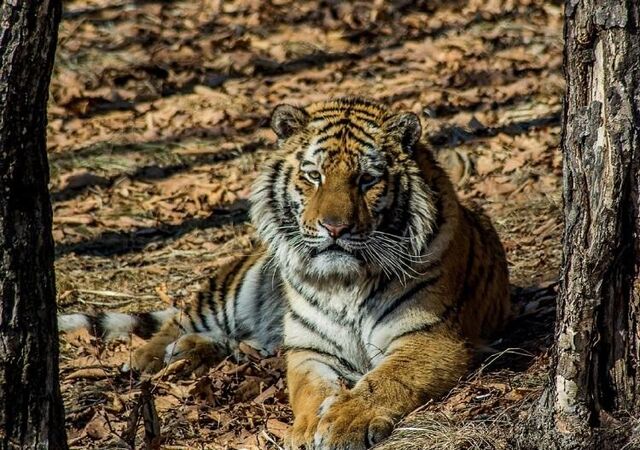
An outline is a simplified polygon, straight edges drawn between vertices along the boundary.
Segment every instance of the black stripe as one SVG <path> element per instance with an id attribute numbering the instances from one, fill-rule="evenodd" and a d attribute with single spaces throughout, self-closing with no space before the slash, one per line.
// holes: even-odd
<path id="1" fill-rule="evenodd" d="M 355 116 L 357 119 L 367 123 L 370 126 L 374 128 L 381 128 L 381 127 L 378 123 L 378 122 L 368 117 L 373 117 L 371 116 L 366 117 L 362 116 L 359 112 Z"/>
<path id="2" fill-rule="evenodd" d="M 347 118 L 344 118 L 337 121 L 330 122 L 319 130 L 318 129 L 318 134 L 322 134 L 326 133 L 333 128 L 343 126 L 348 128 L 352 128 L 357 130 L 365 136 L 373 141 L 373 137 L 360 125 L 353 122 Z"/>
<path id="3" fill-rule="evenodd" d="M 151 337 L 161 328 L 162 322 L 156 318 L 153 314 L 148 312 L 140 313 L 132 315 L 135 319 L 135 323 L 132 332 L 136 335 L 144 339 L 147 339 Z"/>
<path id="4" fill-rule="evenodd" d="M 272 172 L 268 176 L 268 180 L 267 185 L 264 189 L 266 192 L 267 203 L 272 211 L 277 209 L 277 205 L 275 201 L 274 194 L 274 184 L 284 164 L 284 160 L 279 160 L 272 166 Z M 259 192 L 263 191 L 261 189 Z"/>
<path id="5" fill-rule="evenodd" d="M 396 213 L 398 206 L 399 197 L 400 191 L 400 181 L 401 175 L 396 175 L 393 181 L 393 198 L 391 204 L 383 213 L 383 218 L 380 224 L 380 231 L 394 231 L 394 225 L 397 214 Z"/>
<path id="6" fill-rule="evenodd" d="M 219 309 L 216 300 L 217 281 L 214 277 L 210 277 L 209 282 L 208 291 L 201 294 L 206 296 L 208 305 L 209 305 L 210 314 L 219 330 L 224 331 L 220 322 L 217 315 Z"/>
<path id="7" fill-rule="evenodd" d="M 319 147 L 313 150 L 315 151 L 312 152 L 312 156 L 316 156 L 320 153 L 328 150 L 328 149 L 323 147 Z"/>
<path id="8" fill-rule="evenodd" d="M 337 372 L 334 367 L 333 367 L 329 364 L 327 364 L 327 362 L 317 358 L 310 357 L 306 359 L 305 359 L 297 364 L 294 368 L 295 369 L 299 368 L 301 366 L 306 363 L 310 362 L 314 362 L 319 363 L 327 367 L 333 371 L 337 373 Z"/>
<path id="9" fill-rule="evenodd" d="M 411 207 L 410 202 L 411 190 L 410 183 L 408 183 L 407 189 L 403 191 L 402 182 L 402 176 L 407 174 L 397 174 L 394 186 L 394 198 L 392 203 L 385 214 L 383 224 L 381 224 L 382 231 L 386 231 L 401 236 L 403 235 L 409 226 L 410 212 Z"/>
<path id="10" fill-rule="evenodd" d="M 238 298 L 243 286 L 245 280 L 248 273 L 251 269 L 251 267 L 245 269 L 245 265 L 251 260 L 247 257 L 244 262 L 241 266 L 239 270 L 243 270 L 243 272 L 240 279 L 237 281 L 235 293 L 231 302 L 233 309 L 232 313 L 234 317 L 234 322 L 236 330 L 238 329 L 237 322 L 237 314 L 236 316 Z"/>
<path id="11" fill-rule="evenodd" d="M 198 326 L 193 317 L 192 308 L 187 308 L 184 313 L 185 314 L 186 314 L 189 321 L 189 324 L 191 328 L 190 332 L 196 332 L 199 330 Z"/>
<path id="12" fill-rule="evenodd" d="M 290 308 L 289 311 L 290 318 L 297 322 L 305 328 L 311 332 L 317 335 L 321 338 L 327 342 L 340 352 L 342 352 L 344 348 L 340 344 L 330 337 L 325 333 L 304 317 L 300 315 Z"/>
<path id="13" fill-rule="evenodd" d="M 148 312 L 140 312 L 142 313 L 128 314 L 128 315 L 134 322 L 130 332 L 142 338 L 147 339 L 151 337 L 160 329 L 162 322 L 150 313 Z M 83 315 L 89 320 L 89 332 L 93 335 L 97 337 L 103 338 L 107 336 L 111 330 L 105 326 L 105 322 L 111 312 L 101 312 L 94 316 L 88 315 Z"/>
<path id="14" fill-rule="evenodd" d="M 262 317 L 262 308 L 263 306 L 269 291 L 266 287 L 267 279 L 266 281 L 265 265 L 263 261 L 260 268 L 257 283 L 257 294 L 254 305 L 255 305 L 255 317 Z"/>
<path id="15" fill-rule="evenodd" d="M 268 174 L 268 185 L 270 188 L 270 198 L 273 198 L 273 187 L 281 173 L 282 169 L 284 165 L 284 161 L 283 160 L 279 160 L 274 164 L 272 172 Z"/>
<path id="16" fill-rule="evenodd" d="M 372 304 L 373 299 L 379 294 L 382 294 L 385 290 L 386 285 L 383 283 L 375 283 L 372 287 L 367 297 L 362 304 L 366 309 L 367 307 L 367 312 L 360 315 L 359 323 L 358 327 L 362 330 L 362 325 L 365 319 L 369 317 L 371 310 L 375 308 L 376 305 L 374 301 Z"/>
<path id="17" fill-rule="evenodd" d="M 349 119 L 353 120 L 353 118 L 360 121 L 365 122 L 370 126 L 376 128 L 381 128 L 381 126 L 376 119 L 375 121 L 376 116 L 362 110 L 349 110 L 349 112 L 354 114 L 348 114 Z M 322 117 L 318 117 L 311 120 L 311 122 L 316 122 L 325 121 L 341 117 L 347 116 L 347 112 L 343 110 L 336 110 L 336 113 L 327 113 L 322 115 Z"/>
<path id="18" fill-rule="evenodd" d="M 284 160 L 279 160 L 274 164 L 273 164 L 271 173 L 269 173 L 269 184 L 272 185 L 275 181 L 279 174 L 284 164 Z"/>
<path id="19" fill-rule="evenodd" d="M 350 120 L 347 126 L 351 129 L 352 128 L 357 130 L 365 137 L 371 140 L 372 141 L 374 140 L 372 135 L 360 125 L 351 121 Z"/>
<path id="20" fill-rule="evenodd" d="M 371 209 L 372 211 L 379 212 L 380 210 L 380 202 L 387 197 L 390 184 L 386 179 L 384 184 L 383 189 L 376 199 L 373 202 Z"/>
<path id="21" fill-rule="evenodd" d="M 172 319 L 173 324 L 179 329 L 181 334 L 187 334 L 189 331 L 185 329 L 181 322 L 180 323 L 180 318 L 184 312 L 180 311 L 179 313 L 175 315 Z"/>
<path id="22" fill-rule="evenodd" d="M 296 293 L 310 305 L 314 307 L 317 311 L 326 316 L 327 316 L 338 323 L 343 326 L 352 326 L 349 322 L 344 320 L 343 317 L 335 313 L 335 311 L 330 310 L 326 310 L 313 296 L 309 297 L 303 294 L 293 281 L 289 280 L 289 284 L 296 292 Z"/>
<path id="23" fill-rule="evenodd" d="M 355 367 L 347 360 L 339 356 L 313 347 L 301 346 L 284 346 L 284 351 L 305 351 L 315 353 L 337 361 L 339 364 L 351 372 L 360 373 L 360 371 Z"/>
<path id="24" fill-rule="evenodd" d="M 92 335 L 98 337 L 104 338 L 106 335 L 108 330 L 105 329 L 103 322 L 106 317 L 106 313 L 99 313 L 95 316 L 87 315 L 83 315 L 89 320 L 89 330 Z"/>
<path id="25" fill-rule="evenodd" d="M 351 124 L 352 128 L 356 129 L 362 133 L 364 137 L 359 136 L 347 127 L 345 131 L 348 135 L 360 145 L 371 151 L 375 151 L 375 147 L 373 145 L 374 138 L 361 127 Z M 320 145 L 333 138 L 338 139 L 337 135 L 330 133 L 315 139 L 315 145 Z M 312 156 L 315 156 L 320 153 L 329 149 L 320 146 L 312 151 Z M 323 128 L 324 132 L 328 131 L 330 128 L 340 125 L 334 122 Z"/>
<path id="26" fill-rule="evenodd" d="M 282 186 L 280 190 L 279 206 L 278 210 L 281 223 L 286 224 L 295 224 L 293 212 L 292 214 L 293 204 L 288 188 L 291 181 L 293 171 L 293 167 L 289 167 L 283 174 L 282 182 Z"/>
<path id="27" fill-rule="evenodd" d="M 403 332 L 391 338 L 389 342 L 386 346 L 382 352 L 386 357 L 390 356 L 386 354 L 389 348 L 393 343 L 399 339 L 406 337 L 412 334 L 420 333 L 424 333 L 432 331 L 434 327 L 443 323 L 444 319 L 442 318 L 448 314 L 448 309 L 436 322 L 432 323 L 424 323 L 416 327 Z"/>
<path id="28" fill-rule="evenodd" d="M 200 321 L 202 326 L 201 327 L 205 330 L 197 330 L 200 331 L 211 331 L 211 330 L 207 323 L 207 318 L 204 314 L 203 309 L 203 303 L 205 300 L 202 292 L 199 292 L 196 296 L 196 313 Z"/>
<path id="29" fill-rule="evenodd" d="M 367 141 L 351 131 L 352 130 L 347 130 L 347 133 L 349 137 L 357 142 L 360 146 L 364 147 L 368 150 L 369 150 L 373 151 L 374 149 L 372 145 L 372 143 Z"/>
<path id="30" fill-rule="evenodd" d="M 273 170 L 269 175 L 268 184 L 266 190 L 267 203 L 272 213 L 280 219 L 280 223 L 284 225 L 290 225 L 295 224 L 294 218 L 289 215 L 285 214 L 284 207 L 288 205 L 282 205 L 282 202 L 278 202 L 276 198 L 274 188 L 275 188 L 279 177 L 282 173 L 282 168 L 284 164 L 284 160 L 280 160 L 273 166 Z M 290 177 L 294 167 L 289 167 L 284 175 Z M 281 201 L 286 201 L 283 197 Z"/>
<path id="31" fill-rule="evenodd" d="M 304 191 L 298 185 L 294 184 L 292 186 L 295 192 L 296 192 L 302 197 L 304 197 Z M 308 183 L 308 182 L 301 174 L 300 180 L 306 183 Z"/>
<path id="32" fill-rule="evenodd" d="M 432 190 L 436 199 L 435 205 L 436 211 L 436 217 L 434 229 L 430 235 L 425 242 L 424 249 L 428 248 L 439 233 L 440 229 L 444 226 L 445 222 L 444 214 L 443 213 L 442 196 L 440 192 L 436 187 L 432 187 Z"/>
<path id="33" fill-rule="evenodd" d="M 324 134 L 326 133 L 333 128 L 338 127 L 344 125 L 349 122 L 348 119 L 341 119 L 337 121 L 330 121 L 324 126 L 320 129 L 318 130 L 317 134 Z"/>
<path id="34" fill-rule="evenodd" d="M 373 113 L 366 109 L 358 108 L 354 107 L 351 105 L 345 105 L 341 106 L 330 107 L 314 111 L 313 114 L 314 116 L 319 115 L 332 115 L 329 113 L 338 113 L 338 115 L 342 115 L 348 111 L 353 112 L 367 116 L 374 119 L 378 116 L 374 113 Z M 323 118 L 315 118 L 311 120 L 317 120 Z"/>
<path id="35" fill-rule="evenodd" d="M 275 187 L 279 188 L 279 194 L 280 194 L 276 200 L 277 209 L 281 212 L 286 212 L 282 209 L 287 206 L 287 202 L 286 198 L 287 188 L 291 178 L 293 170 L 293 167 L 288 167 L 284 172 L 280 174 L 281 176 L 273 183 Z M 281 187 L 279 186 L 280 182 L 282 183 Z"/>
<path id="36" fill-rule="evenodd" d="M 390 303 L 384 310 L 373 325 L 369 334 L 369 340 L 375 328 L 391 314 L 395 311 L 404 303 L 412 299 L 412 297 L 427 287 L 433 285 L 441 277 L 438 275 L 421 281 Z"/>
<path id="37" fill-rule="evenodd" d="M 283 184 L 283 186 L 286 190 L 287 185 L 288 185 L 292 175 L 293 170 L 293 166 L 289 166 L 284 173 Z"/>
<path id="38" fill-rule="evenodd" d="M 235 276 L 235 270 L 238 266 L 245 258 L 241 258 L 229 269 L 223 282 L 219 288 L 218 292 L 219 296 L 220 306 L 222 312 L 224 328 L 223 330 L 227 335 L 231 335 L 231 329 L 230 329 L 228 313 L 226 308 L 227 298 L 226 298 L 229 286 Z"/>
<path id="39" fill-rule="evenodd" d="M 335 136 L 330 134 L 327 134 L 316 139 L 314 143 L 316 144 L 314 145 L 319 145 L 329 140 L 330 139 L 335 138 Z M 316 156 L 320 151 L 325 150 L 321 148 L 317 148 L 311 155 Z"/>

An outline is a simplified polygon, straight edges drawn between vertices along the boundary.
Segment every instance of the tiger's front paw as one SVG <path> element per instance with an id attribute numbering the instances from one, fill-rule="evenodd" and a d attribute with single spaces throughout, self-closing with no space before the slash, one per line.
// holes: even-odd
<path id="1" fill-rule="evenodd" d="M 362 397 L 348 392 L 344 392 L 333 399 L 329 399 L 321 408 L 321 415 L 314 438 L 314 450 L 365 450 L 380 442 L 392 433 L 394 425 L 394 419 L 388 411 L 374 406 Z"/>
<path id="2" fill-rule="evenodd" d="M 177 371 L 185 373 L 193 373 L 197 376 L 204 374 L 207 370 L 214 362 L 219 361 L 222 351 L 214 342 L 211 338 L 198 334 L 189 334 L 180 337 L 178 340 L 167 345 L 164 354 L 164 363 L 168 366 L 173 367 L 171 363 L 184 362 Z"/>
<path id="3" fill-rule="evenodd" d="M 164 366 L 164 360 L 165 350 L 167 343 L 152 340 L 134 351 L 132 357 L 131 366 L 135 371 L 143 373 L 156 373 Z"/>
<path id="4" fill-rule="evenodd" d="M 153 373 L 160 371 L 164 365 L 164 360 L 167 346 L 178 338 L 180 334 L 179 328 L 172 323 L 170 323 L 157 333 L 146 343 L 133 352 L 131 364 L 131 368 L 138 372 Z"/>
<path id="5" fill-rule="evenodd" d="M 313 445 L 314 437 L 320 417 L 315 413 L 311 411 L 307 413 L 297 416 L 292 427 L 285 438 L 285 446 L 286 450 L 313 450 L 314 446 Z"/>

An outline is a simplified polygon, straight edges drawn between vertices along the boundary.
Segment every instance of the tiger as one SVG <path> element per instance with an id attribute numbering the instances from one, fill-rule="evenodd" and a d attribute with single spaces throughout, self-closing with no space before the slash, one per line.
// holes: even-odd
<path id="1" fill-rule="evenodd" d="M 487 216 L 477 207 L 461 204 L 451 181 L 427 144 L 421 142 L 422 128 L 419 117 L 411 112 L 396 112 L 373 100 L 348 96 L 300 106 L 281 104 L 272 111 L 271 126 L 277 137 L 277 146 L 261 169 L 252 189 L 250 213 L 258 241 L 254 252 L 238 258 L 211 277 L 186 308 L 140 314 L 103 313 L 94 317 L 79 313 L 59 318 L 61 330 L 92 326 L 97 334 L 113 337 L 133 332 L 152 338 L 133 354 L 133 368 L 142 372 L 155 372 L 171 361 L 186 359 L 195 367 L 235 353 L 244 342 L 267 356 L 282 349 L 286 356 L 287 386 L 294 420 L 285 440 L 286 449 L 366 450 L 388 437 L 399 420 L 429 400 L 443 397 L 468 373 L 478 348 L 507 324 L 511 309 L 506 255 L 497 233 Z"/>

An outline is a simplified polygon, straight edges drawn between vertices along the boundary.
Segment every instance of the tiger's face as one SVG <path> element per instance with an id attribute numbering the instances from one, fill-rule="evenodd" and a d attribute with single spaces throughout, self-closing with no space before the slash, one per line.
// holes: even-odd
<path id="1" fill-rule="evenodd" d="M 272 126 L 279 139 L 280 151 L 260 177 L 254 190 L 252 215 L 260 233 L 286 264 L 304 265 L 306 271 L 319 277 L 339 275 L 347 278 L 367 273 L 409 274 L 421 251 L 421 236 L 430 231 L 433 206 L 431 193 L 423 181 L 411 153 L 421 135 L 419 119 L 412 113 L 391 114 L 381 106 L 365 100 L 348 98 L 313 104 L 305 109 L 287 105 L 277 106 L 272 117 Z M 413 215 L 411 210 L 421 207 L 423 211 Z"/>

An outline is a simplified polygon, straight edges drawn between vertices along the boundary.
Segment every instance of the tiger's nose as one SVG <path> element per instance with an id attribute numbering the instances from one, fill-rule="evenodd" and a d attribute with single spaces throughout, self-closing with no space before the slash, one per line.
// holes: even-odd
<path id="1" fill-rule="evenodd" d="M 336 239 L 341 236 L 345 234 L 351 227 L 351 225 L 342 223 L 335 222 L 331 220 L 324 220 L 320 221 L 320 225 L 327 230 L 332 238 Z"/>

